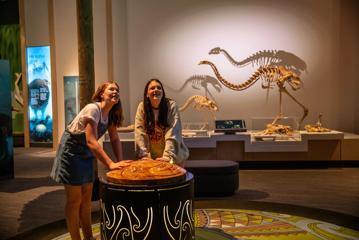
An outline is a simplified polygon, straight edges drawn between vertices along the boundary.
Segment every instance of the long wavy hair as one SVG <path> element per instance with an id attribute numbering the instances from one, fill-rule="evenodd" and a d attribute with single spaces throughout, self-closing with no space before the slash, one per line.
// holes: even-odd
<path id="1" fill-rule="evenodd" d="M 159 105 L 159 113 L 158 118 L 157 125 L 162 128 L 165 128 L 169 126 L 168 119 L 169 98 L 166 98 L 165 91 L 163 87 L 163 85 L 160 81 L 160 80 L 153 78 L 146 83 L 144 91 L 143 99 L 145 118 L 145 125 L 147 134 L 151 134 L 154 132 L 155 126 L 155 119 L 152 107 L 150 100 L 147 96 L 148 90 L 150 83 L 154 81 L 160 84 L 162 89 L 162 98 Z"/>
<path id="2" fill-rule="evenodd" d="M 123 122 L 124 119 L 122 105 L 120 98 L 119 97 L 118 103 L 115 104 L 111 109 L 109 113 L 109 125 L 113 125 L 117 127 L 121 126 Z M 100 102 L 102 101 L 102 97 L 101 96 L 107 87 L 112 84 L 115 84 L 119 90 L 119 86 L 116 82 L 112 81 L 107 81 L 99 86 L 94 94 L 93 93 L 92 100 L 96 102 Z"/>

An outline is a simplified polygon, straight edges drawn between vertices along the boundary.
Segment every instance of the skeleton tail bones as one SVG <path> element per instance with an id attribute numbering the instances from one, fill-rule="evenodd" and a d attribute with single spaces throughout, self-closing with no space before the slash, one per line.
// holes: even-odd
<path id="1" fill-rule="evenodd" d="M 199 65 L 206 64 L 210 66 L 214 72 L 214 73 L 219 81 L 228 88 L 229 88 L 236 91 L 241 91 L 246 89 L 253 85 L 253 84 L 261 78 L 265 77 L 265 79 L 269 79 L 268 83 L 270 84 L 279 72 L 279 69 L 276 67 L 269 67 L 259 68 L 248 80 L 243 83 L 239 84 L 234 84 L 229 82 L 222 77 L 217 68 L 212 62 L 204 60 L 205 61 L 200 61 Z M 263 86 L 263 88 L 265 88 L 269 87 L 269 85 L 267 86 Z"/>

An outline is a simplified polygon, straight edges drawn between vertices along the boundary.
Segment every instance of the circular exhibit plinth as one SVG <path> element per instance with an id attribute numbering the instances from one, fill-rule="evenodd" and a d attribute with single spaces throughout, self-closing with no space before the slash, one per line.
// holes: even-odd
<path id="1" fill-rule="evenodd" d="M 119 183 L 109 182 L 106 177 L 100 177 L 100 194 L 101 216 L 101 233 L 102 239 L 148 239 L 166 239 L 191 240 L 195 239 L 193 211 L 194 185 L 192 173 L 186 172 L 181 178 L 175 177 L 176 181 L 148 181 L 148 185 L 145 181 L 140 181 L 124 183 Z"/>

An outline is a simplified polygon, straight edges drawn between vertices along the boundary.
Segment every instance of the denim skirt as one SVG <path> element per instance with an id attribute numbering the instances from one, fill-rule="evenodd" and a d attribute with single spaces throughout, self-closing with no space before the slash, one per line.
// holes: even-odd
<path id="1" fill-rule="evenodd" d="M 88 147 L 86 143 L 86 138 L 85 133 L 77 134 L 72 134 L 66 130 L 63 134 L 54 161 L 50 177 L 59 183 L 73 185 L 82 185 L 87 183 L 91 183 L 95 180 L 94 173 L 94 162 L 96 158 L 94 156 Z"/>

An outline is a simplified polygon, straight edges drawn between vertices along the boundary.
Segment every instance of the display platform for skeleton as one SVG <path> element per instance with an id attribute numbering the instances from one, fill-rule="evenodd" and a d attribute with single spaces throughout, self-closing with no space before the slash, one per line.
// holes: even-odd
<path id="1" fill-rule="evenodd" d="M 169 162 L 149 159 L 142 160 L 129 161 L 129 165 L 121 168 L 121 169 L 109 171 L 106 175 L 108 182 L 123 184 L 140 185 L 144 184 L 146 185 L 153 184 L 168 183 L 172 183 L 184 180 L 186 175 L 186 170 L 179 166 Z"/>

